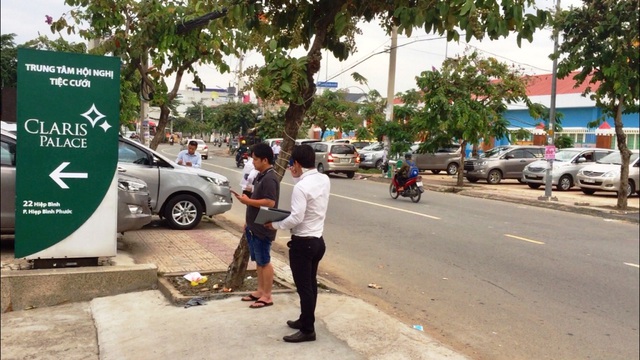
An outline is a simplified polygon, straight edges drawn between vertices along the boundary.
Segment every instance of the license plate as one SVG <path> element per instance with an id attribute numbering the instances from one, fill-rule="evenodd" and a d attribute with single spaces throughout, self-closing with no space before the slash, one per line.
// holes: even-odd
<path id="1" fill-rule="evenodd" d="M 416 182 L 416 185 L 419 187 L 423 187 L 423 183 L 421 182 Z"/>
<path id="2" fill-rule="evenodd" d="M 595 183 L 595 180 L 591 179 L 583 179 L 583 182 L 586 183 Z"/>

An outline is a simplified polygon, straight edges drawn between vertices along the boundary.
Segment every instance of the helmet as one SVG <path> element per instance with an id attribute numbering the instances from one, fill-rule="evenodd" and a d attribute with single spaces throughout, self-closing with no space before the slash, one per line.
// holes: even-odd
<path id="1" fill-rule="evenodd" d="M 407 160 L 412 158 L 412 154 L 410 153 L 406 153 L 405 155 L 405 159 L 407 159 Z"/>
<path id="2" fill-rule="evenodd" d="M 242 139 L 241 144 L 245 145 L 243 144 L 246 144 L 246 142 L 247 141 L 243 140 Z"/>

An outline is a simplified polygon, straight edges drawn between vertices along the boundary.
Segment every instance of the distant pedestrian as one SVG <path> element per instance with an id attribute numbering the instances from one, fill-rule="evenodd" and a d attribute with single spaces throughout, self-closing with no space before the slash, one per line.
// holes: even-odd
<path id="1" fill-rule="evenodd" d="M 270 207 L 277 207 L 280 187 L 277 174 L 273 168 L 273 153 L 268 144 L 260 143 L 253 146 L 253 165 L 259 173 L 253 182 L 253 190 L 250 197 L 245 194 L 236 195 L 236 199 L 247 206 L 245 218 L 245 235 L 248 242 L 251 260 L 257 263 L 258 289 L 247 296 L 243 297 L 241 301 L 254 301 L 250 308 L 260 308 L 273 305 L 272 294 L 274 271 L 270 257 L 271 243 L 275 240 L 276 230 L 268 229 L 263 225 L 255 223 L 255 219 L 261 206 Z"/>
<path id="2" fill-rule="evenodd" d="M 274 164 L 277 159 L 278 159 L 280 151 L 281 151 L 280 141 L 276 141 L 272 147 L 272 148 L 274 155 Z"/>
<path id="3" fill-rule="evenodd" d="M 301 145 L 294 148 L 291 155 L 289 168 L 295 183 L 291 197 L 291 214 L 282 221 L 264 224 L 269 229 L 291 229 L 291 241 L 288 241 L 290 266 L 300 300 L 300 314 L 299 319 L 286 321 L 288 326 L 299 331 L 291 335 L 282 337 L 285 342 L 296 342 L 315 341 L 316 337 L 314 325 L 318 290 L 317 283 L 317 273 L 319 262 L 323 258 L 326 248 L 323 236 L 323 232 L 330 192 L 330 181 L 327 175 L 318 172 L 315 168 L 315 153 L 312 147 L 308 145 Z"/>

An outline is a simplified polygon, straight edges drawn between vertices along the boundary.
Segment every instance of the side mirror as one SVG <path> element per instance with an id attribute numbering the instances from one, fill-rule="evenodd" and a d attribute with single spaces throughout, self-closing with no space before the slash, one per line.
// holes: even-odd
<path id="1" fill-rule="evenodd" d="M 577 159 L 577 163 L 582 163 L 586 162 L 586 158 L 582 157 L 581 157 Z"/>
<path id="2" fill-rule="evenodd" d="M 508 160 L 509 159 L 513 159 L 514 157 L 514 155 L 512 154 L 506 154 L 504 158 Z"/>

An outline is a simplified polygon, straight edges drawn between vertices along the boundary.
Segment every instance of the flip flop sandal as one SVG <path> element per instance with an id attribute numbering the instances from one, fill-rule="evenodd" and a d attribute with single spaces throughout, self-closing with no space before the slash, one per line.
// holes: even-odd
<path id="1" fill-rule="evenodd" d="M 250 308 L 256 309 L 266 307 L 271 306 L 275 303 L 271 302 L 267 302 L 260 300 L 256 300 L 251 306 L 250 304 Z M 255 306 L 257 305 L 255 304 L 263 304 L 261 305 Z"/>
<path id="2" fill-rule="evenodd" d="M 252 301 L 256 302 L 255 301 L 259 300 L 259 297 L 253 296 L 252 294 L 248 294 L 250 295 L 241 298 L 241 301 L 247 301 L 245 302 Z"/>

